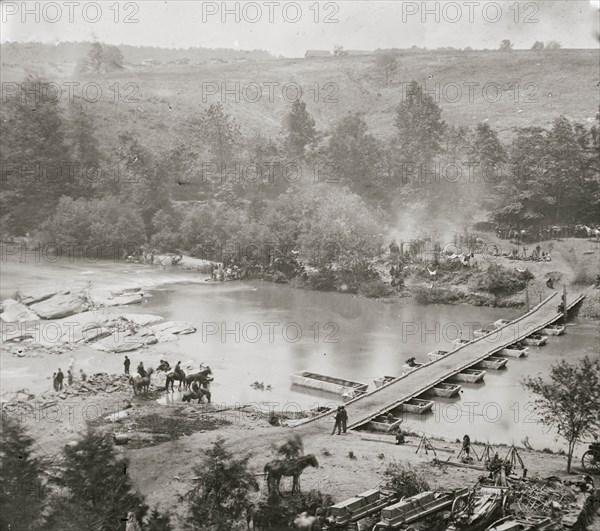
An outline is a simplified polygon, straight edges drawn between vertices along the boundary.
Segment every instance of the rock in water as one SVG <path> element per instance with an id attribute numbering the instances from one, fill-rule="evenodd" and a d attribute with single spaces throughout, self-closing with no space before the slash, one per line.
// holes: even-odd
<path id="1" fill-rule="evenodd" d="M 44 301 L 33 304 L 29 307 L 44 319 L 57 319 L 70 316 L 88 310 L 88 304 L 78 295 L 67 293 L 60 293 Z"/>
<path id="2" fill-rule="evenodd" d="M 20 300 L 23 304 L 30 305 L 36 303 L 41 302 L 59 294 L 67 294 L 70 292 L 67 290 L 61 290 L 54 288 L 46 288 L 48 289 L 37 290 L 26 294 L 21 296 Z"/>
<path id="3" fill-rule="evenodd" d="M 161 323 L 157 324 L 147 327 L 156 335 L 162 332 L 164 333 L 177 334 L 188 334 L 196 332 L 196 328 L 190 324 L 172 321 L 168 321 Z"/>
<path id="4" fill-rule="evenodd" d="M 5 322 L 21 322 L 39 320 L 39 316 L 25 305 L 13 299 L 9 299 L 2 302 L 3 311 L 0 315 L 0 319 Z"/>
<path id="5" fill-rule="evenodd" d="M 135 304 L 141 303 L 144 298 L 145 294 L 141 292 L 129 293 L 115 296 L 107 300 L 105 304 L 107 306 L 115 306 Z"/>

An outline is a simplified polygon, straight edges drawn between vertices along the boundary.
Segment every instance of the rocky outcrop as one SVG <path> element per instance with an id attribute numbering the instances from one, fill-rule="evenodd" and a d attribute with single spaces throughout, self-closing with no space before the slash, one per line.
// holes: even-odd
<path id="1" fill-rule="evenodd" d="M 119 353 L 134 351 L 143 347 L 144 343 L 132 334 L 125 332 L 116 331 L 100 341 L 93 342 L 91 346 L 96 349 L 101 351 Z"/>
<path id="2" fill-rule="evenodd" d="M 0 319 L 5 322 L 22 322 L 39 320 L 39 316 L 24 304 L 13 299 L 8 299 L 2 302 L 2 312 L 0 315 Z"/>
<path id="3" fill-rule="evenodd" d="M 30 308 L 43 319 L 58 319 L 66 317 L 86 311 L 89 307 L 88 303 L 79 295 L 68 292 L 55 295 L 43 301 L 31 305 Z"/>

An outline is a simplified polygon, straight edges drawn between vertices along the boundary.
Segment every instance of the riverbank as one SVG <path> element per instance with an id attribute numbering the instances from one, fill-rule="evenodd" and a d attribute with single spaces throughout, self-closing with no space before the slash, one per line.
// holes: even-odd
<path id="1" fill-rule="evenodd" d="M 475 484 L 487 471 L 470 468 L 436 465 L 433 458 L 456 463 L 462 445 L 459 440 L 430 437 L 429 442 L 435 450 L 417 451 L 422 433 L 407 436 L 407 445 L 395 445 L 391 436 L 354 432 L 331 436 L 332 418 L 292 429 L 270 426 L 267 415 L 251 407 L 225 408 L 221 405 L 195 404 L 189 405 L 176 401 L 161 406 L 155 399 L 159 395 L 154 391 L 148 396 L 134 396 L 118 384 L 123 378 L 117 375 L 108 375 L 89 384 L 90 393 L 70 394 L 67 400 L 62 400 L 50 391 L 43 400 L 55 401 L 45 407 L 37 406 L 37 399 L 5 411 L 23 422 L 25 428 L 35 439 L 39 453 L 52 461 L 56 460 L 66 445 L 77 439 L 86 422 L 126 443 L 118 446 L 129 461 L 129 473 L 148 503 L 181 515 L 182 507 L 177 498 L 193 486 L 192 466 L 201 462 L 204 451 L 219 437 L 226 439 L 228 448 L 236 455 L 251 453 L 250 468 L 260 477 L 265 463 L 276 457 L 274 447 L 282 444 L 293 434 L 302 436 L 305 454 L 314 453 L 320 464 L 319 469 L 307 468 L 302 477 L 303 492 L 317 489 L 340 501 L 382 484 L 388 464 L 399 463 L 411 466 L 426 479 L 433 490 L 448 490 Z M 565 477 L 566 458 L 541 448 L 531 449 L 516 446 L 530 478 L 556 476 Z M 471 430 L 474 452 L 479 456 L 483 455 L 486 441 Z M 504 458 L 510 449 L 507 445 L 493 445 L 492 450 Z M 579 466 L 582 450 L 575 455 L 573 474 L 583 473 Z M 266 484 L 259 477 L 260 495 L 265 495 Z M 411 432 L 413 427 L 408 422 L 403 430 Z M 289 486 L 284 479 L 283 490 L 288 490 Z M 482 462 L 474 461 L 474 466 L 482 466 Z"/>

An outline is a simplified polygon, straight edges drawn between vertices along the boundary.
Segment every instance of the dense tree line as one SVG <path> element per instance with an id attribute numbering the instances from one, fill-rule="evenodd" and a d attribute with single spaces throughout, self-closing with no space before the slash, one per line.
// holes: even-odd
<path id="1" fill-rule="evenodd" d="M 360 112 L 344 116 L 328 130 L 319 131 L 304 100 L 294 101 L 283 121 L 280 135 L 272 139 L 262 135 L 246 136 L 221 103 L 198 109 L 177 131 L 188 140 L 158 149 L 125 129 L 120 135 L 118 151 L 106 152 L 97 136 L 97 124 L 82 101 L 65 107 L 51 98 L 11 98 L 2 108 L 2 235 L 7 236 L 33 235 L 61 244 L 109 248 L 120 247 L 186 252 L 202 258 L 220 259 L 216 250 L 230 246 L 259 248 L 254 254 L 265 261 L 273 257 L 264 249 L 275 246 L 280 253 L 299 253 L 308 263 L 327 268 L 350 264 L 361 270 L 378 252 L 380 227 L 406 205 L 419 205 L 424 213 L 440 218 L 458 210 L 465 214 L 486 208 L 497 223 L 524 227 L 539 224 L 598 223 L 600 134 L 598 120 L 594 125 L 575 123 L 564 117 L 557 117 L 550 128 L 520 128 L 504 143 L 493 128 L 484 122 L 471 129 L 446 123 L 441 107 L 413 81 L 395 110 L 395 135 L 384 141 L 373 136 Z M 29 78 L 24 82 L 32 87 L 45 85 L 42 79 Z"/>

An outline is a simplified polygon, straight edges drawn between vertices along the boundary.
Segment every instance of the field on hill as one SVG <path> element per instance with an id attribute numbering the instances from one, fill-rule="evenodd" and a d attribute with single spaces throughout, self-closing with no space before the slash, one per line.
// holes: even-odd
<path id="1" fill-rule="evenodd" d="M 99 85 L 102 98 L 96 103 L 88 103 L 87 108 L 94 117 L 101 145 L 111 150 L 117 147 L 119 133 L 127 130 L 139 132 L 142 142 L 156 151 L 164 151 L 180 145 L 194 144 L 180 125 L 210 104 L 221 101 L 239 124 L 243 134 L 262 133 L 272 137 L 278 134 L 284 117 L 301 87 L 303 97 L 320 130 L 326 130 L 348 113 L 361 112 L 375 137 L 385 138 L 393 134 L 395 109 L 406 93 L 406 84 L 412 80 L 419 82 L 440 103 L 446 122 L 472 127 L 483 120 L 500 132 L 501 137 L 511 136 L 511 128 L 533 126 L 547 127 L 559 114 L 580 122 L 591 122 L 599 109 L 598 87 L 600 80 L 597 67 L 600 57 L 599 50 L 557 50 L 541 52 L 452 51 L 408 52 L 400 55 L 399 66 L 387 84 L 374 56 L 341 58 L 283 59 L 260 62 L 238 62 L 198 65 L 130 67 L 116 73 L 78 76 L 72 64 L 34 64 L 23 67 L 3 65 L 4 82 L 21 81 L 28 72 L 43 72 L 48 80 L 58 83 L 65 91 L 61 100 L 68 107 L 67 82 L 78 82 L 73 94 L 81 97 L 83 86 L 89 83 L 86 99 L 95 100 Z"/>

